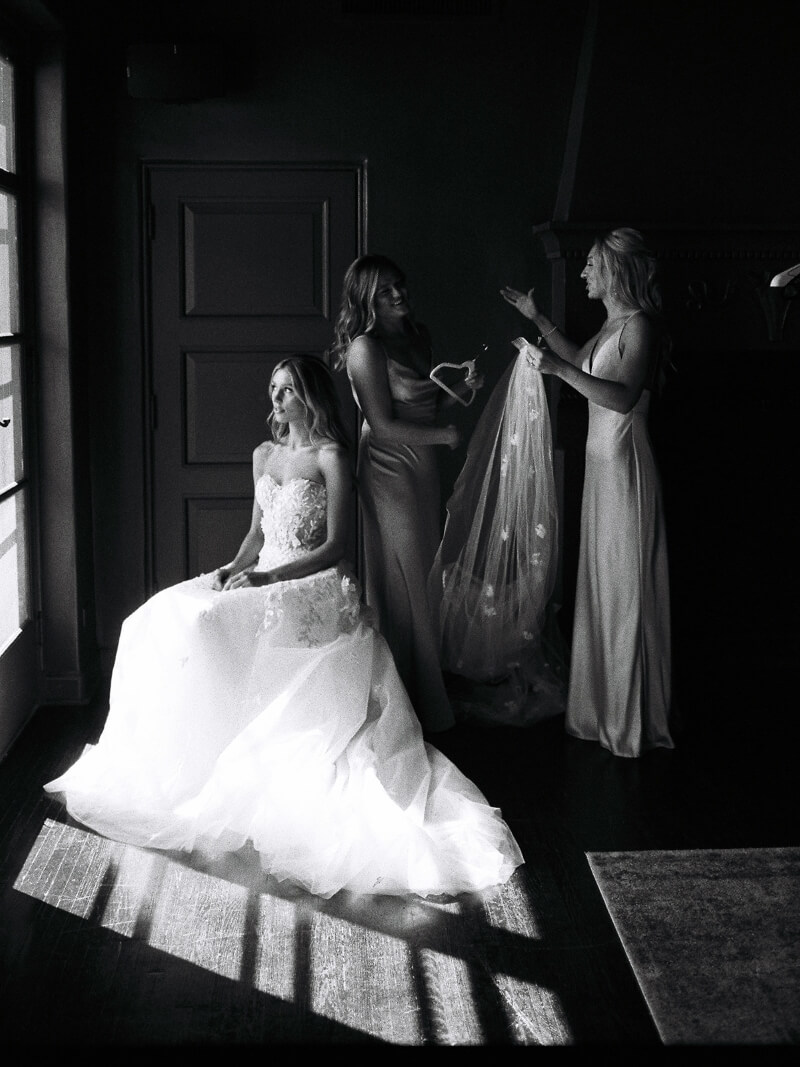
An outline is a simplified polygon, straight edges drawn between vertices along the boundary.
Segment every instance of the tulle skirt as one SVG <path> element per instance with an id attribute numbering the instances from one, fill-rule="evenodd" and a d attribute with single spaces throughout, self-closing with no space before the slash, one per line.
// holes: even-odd
<path id="1" fill-rule="evenodd" d="M 141 847 L 220 854 L 253 845 L 266 872 L 326 898 L 343 889 L 361 893 L 439 895 L 476 891 L 505 882 L 524 859 L 499 810 L 440 752 L 425 741 L 387 645 L 364 612 L 357 583 L 343 569 L 333 568 L 309 577 L 255 589 L 216 593 L 207 574 L 156 594 L 124 622 L 112 677 L 109 712 L 99 743 L 87 747 L 74 765 L 44 788 L 62 799 L 70 815 L 103 835 Z"/>

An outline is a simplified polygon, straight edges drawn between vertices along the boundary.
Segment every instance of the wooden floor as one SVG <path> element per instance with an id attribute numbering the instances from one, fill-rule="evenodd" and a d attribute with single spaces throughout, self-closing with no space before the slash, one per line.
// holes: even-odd
<path id="1" fill-rule="evenodd" d="M 90 708 L 41 707 L 0 766 L 0 994 L 3 1045 L 192 1049 L 199 1045 L 234 1045 L 244 1052 L 265 1044 L 295 1044 L 641 1046 L 657 1053 L 660 1040 L 587 862 L 588 851 L 800 845 L 794 752 L 785 742 L 782 724 L 788 723 L 783 687 L 795 649 L 747 649 L 760 669 L 734 670 L 741 660 L 728 649 L 724 668 L 709 656 L 707 676 L 684 686 L 678 747 L 632 760 L 616 759 L 595 745 L 565 737 L 561 718 L 528 730 L 456 730 L 439 744 L 503 811 L 523 849 L 527 863 L 503 889 L 453 901 L 335 898 L 325 902 L 265 882 L 246 853 L 215 865 L 190 856 L 148 853 L 109 842 L 70 822 L 42 788 L 102 729 L 105 707 L 102 697 Z"/>

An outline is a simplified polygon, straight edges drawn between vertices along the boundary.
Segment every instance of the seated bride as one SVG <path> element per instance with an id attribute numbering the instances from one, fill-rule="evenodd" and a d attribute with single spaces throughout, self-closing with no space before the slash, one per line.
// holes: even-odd
<path id="1" fill-rule="evenodd" d="M 62 799 L 71 817 L 109 838 L 147 848 L 218 854 L 252 846 L 267 874 L 327 898 L 340 890 L 380 894 L 454 895 L 505 883 L 524 858 L 500 812 L 454 764 L 426 741 L 386 643 L 364 610 L 359 586 L 343 559 L 353 481 L 351 458 L 331 374 L 320 359 L 296 355 L 277 364 L 270 383 L 272 439 L 259 445 L 253 453 L 254 499 L 251 526 L 232 562 L 155 594 L 124 621 L 112 676 L 108 715 L 100 739 L 44 789 Z"/>

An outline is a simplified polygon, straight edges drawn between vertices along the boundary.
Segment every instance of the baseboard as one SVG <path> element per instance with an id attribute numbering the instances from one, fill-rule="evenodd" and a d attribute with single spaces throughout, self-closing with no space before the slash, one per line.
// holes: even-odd
<path id="1" fill-rule="evenodd" d="M 98 671 L 89 671 L 77 672 L 61 675 L 48 675 L 43 680 L 42 691 L 40 703 L 46 705 L 69 704 L 87 704 L 94 698 L 100 683 L 100 675 Z"/>

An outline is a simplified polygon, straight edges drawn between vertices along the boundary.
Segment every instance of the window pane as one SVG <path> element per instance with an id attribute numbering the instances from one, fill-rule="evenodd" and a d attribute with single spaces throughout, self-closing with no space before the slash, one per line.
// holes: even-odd
<path id="1" fill-rule="evenodd" d="M 16 201 L 12 194 L 0 193 L 0 335 L 19 332 L 19 282 L 18 263 Z"/>
<path id="2" fill-rule="evenodd" d="M 15 172 L 15 140 L 14 117 L 14 72 L 13 65 L 6 57 L 0 56 L 0 168 L 11 173 Z"/>
<path id="3" fill-rule="evenodd" d="M 4 647 L 16 636 L 24 622 L 30 618 L 30 607 L 26 545 L 27 534 L 26 523 L 27 514 L 25 489 L 21 490 L 0 503 L 0 648 Z"/>
<path id="4" fill-rule="evenodd" d="M 16 345 L 0 346 L 0 492 L 21 479 L 24 474 L 22 408 L 21 367 L 20 346 Z"/>

